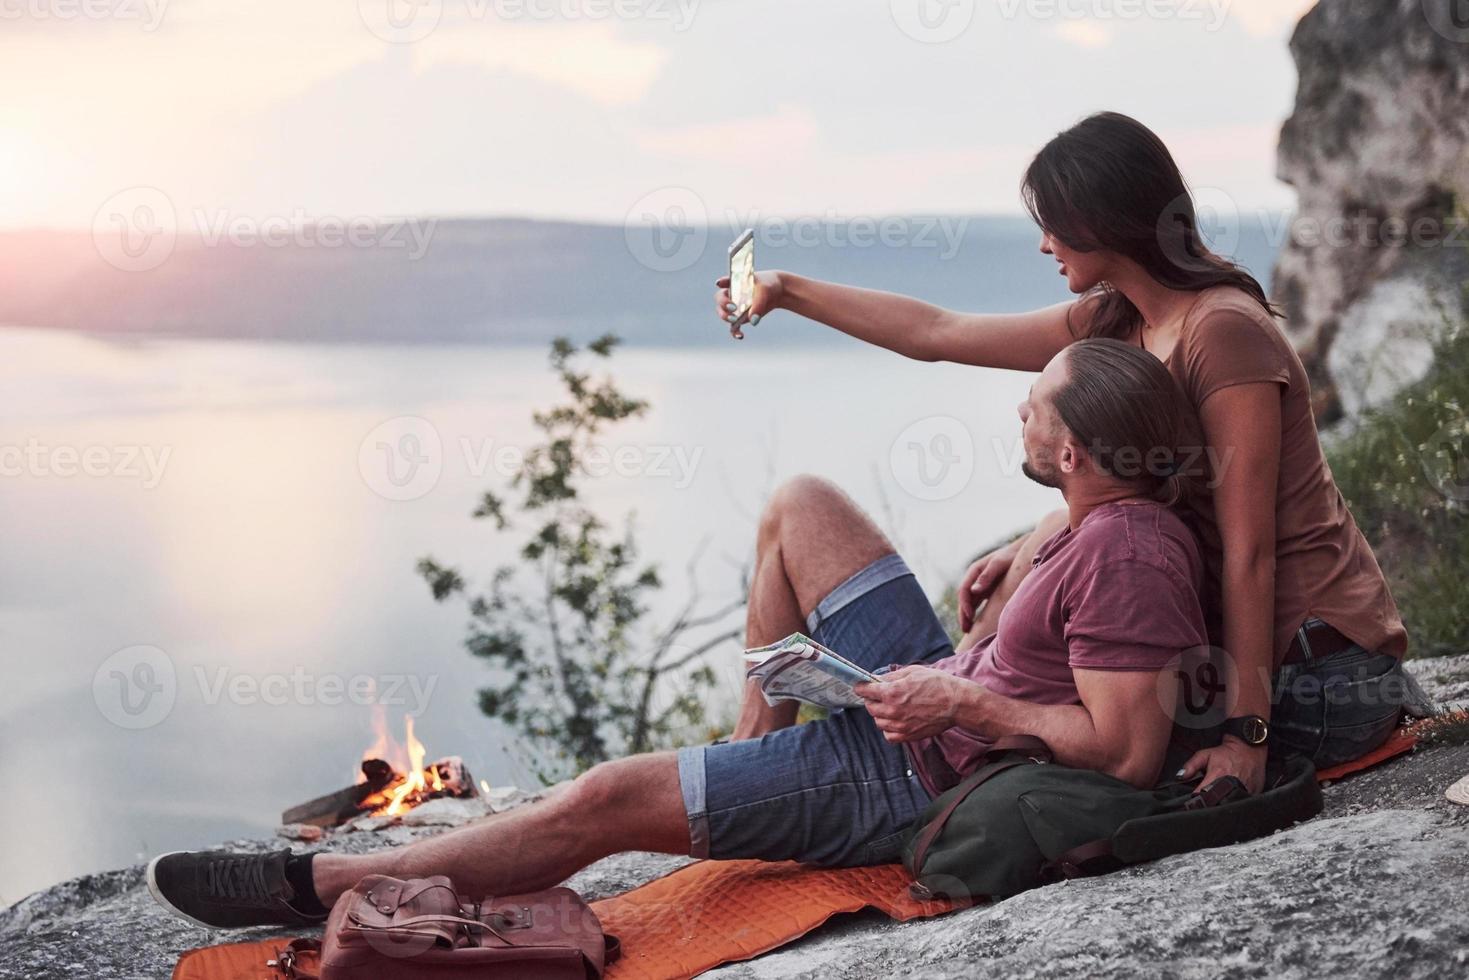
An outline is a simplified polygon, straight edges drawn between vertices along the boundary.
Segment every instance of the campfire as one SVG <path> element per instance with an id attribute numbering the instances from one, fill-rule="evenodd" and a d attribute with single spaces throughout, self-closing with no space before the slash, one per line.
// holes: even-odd
<path id="1" fill-rule="evenodd" d="M 415 735 L 412 716 L 405 716 L 405 737 L 402 744 L 392 737 L 380 709 L 374 714 L 375 742 L 364 754 L 353 785 L 288 809 L 282 814 L 282 824 L 301 824 L 331 829 L 363 816 L 397 817 L 431 800 L 447 797 L 466 798 L 480 795 L 480 791 L 459 756 L 451 756 L 426 764 L 427 750 Z"/>

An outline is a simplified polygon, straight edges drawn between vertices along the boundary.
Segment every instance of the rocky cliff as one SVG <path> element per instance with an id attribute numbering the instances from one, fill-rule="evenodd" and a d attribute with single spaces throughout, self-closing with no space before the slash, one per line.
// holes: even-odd
<path id="1" fill-rule="evenodd" d="M 1289 44 L 1300 74 L 1294 112 L 1282 127 L 1277 173 L 1298 192 L 1298 213 L 1275 267 L 1273 291 L 1287 317 L 1287 328 L 1309 364 L 1323 422 L 1349 415 L 1423 375 L 1432 358 L 1431 340 L 1446 315 L 1460 315 L 1469 268 L 1469 6 L 1461 0 L 1322 0 L 1299 23 Z"/>

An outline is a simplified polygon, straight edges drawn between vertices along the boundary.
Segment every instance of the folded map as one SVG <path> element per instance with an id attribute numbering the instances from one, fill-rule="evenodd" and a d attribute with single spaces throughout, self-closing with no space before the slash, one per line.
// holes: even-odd
<path id="1" fill-rule="evenodd" d="M 765 699 L 771 706 L 782 700 L 797 700 L 833 710 L 861 706 L 865 703 L 852 689 L 856 683 L 881 681 L 878 677 L 801 633 L 795 633 L 774 644 L 745 651 L 744 658 L 750 665 L 746 677 L 758 680 Z"/>

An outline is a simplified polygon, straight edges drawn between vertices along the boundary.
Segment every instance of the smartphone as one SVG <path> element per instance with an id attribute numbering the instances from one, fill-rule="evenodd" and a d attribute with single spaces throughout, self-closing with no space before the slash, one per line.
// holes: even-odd
<path id="1" fill-rule="evenodd" d="M 754 250 L 754 229 L 747 229 L 729 248 L 729 257 L 730 269 L 729 274 L 731 301 L 737 308 L 733 314 L 738 320 L 743 319 L 749 312 L 754 299 L 755 281 Z"/>

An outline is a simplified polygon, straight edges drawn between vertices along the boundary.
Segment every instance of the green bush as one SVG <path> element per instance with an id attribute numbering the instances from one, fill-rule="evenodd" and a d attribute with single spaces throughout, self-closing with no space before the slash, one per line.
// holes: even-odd
<path id="1" fill-rule="evenodd" d="M 1402 390 L 1390 401 L 1363 415 L 1351 432 L 1328 445 L 1327 454 L 1333 473 L 1359 524 L 1376 551 L 1409 630 L 1412 656 L 1435 656 L 1469 651 L 1469 414 L 1469 330 L 1459 315 L 1445 316 L 1445 327 L 1436 342 L 1434 366 L 1423 380 Z"/>

